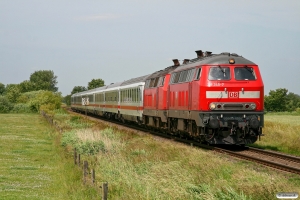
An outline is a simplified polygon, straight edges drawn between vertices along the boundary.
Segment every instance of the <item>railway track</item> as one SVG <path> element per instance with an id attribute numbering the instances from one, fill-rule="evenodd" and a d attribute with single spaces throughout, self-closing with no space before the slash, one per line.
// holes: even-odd
<path id="1" fill-rule="evenodd" d="M 181 138 L 171 135 L 164 134 L 159 132 L 128 124 L 126 124 L 116 121 L 111 120 L 101 117 L 93 115 L 92 119 L 95 117 L 100 120 L 115 124 L 129 128 L 141 131 L 150 133 L 154 135 L 189 145 L 197 147 L 214 151 L 220 153 L 225 154 L 236 157 L 242 159 L 251 161 L 270 167 L 284 171 L 292 173 L 299 174 L 300 176 L 300 157 L 294 156 L 289 155 L 272 151 L 265 150 L 251 147 L 245 147 L 237 149 L 229 149 L 223 148 L 207 145 L 183 138 Z M 70 110 L 68 110 L 73 113 L 77 113 Z"/>
<path id="2" fill-rule="evenodd" d="M 300 175 L 300 157 L 293 156 L 271 151 L 268 151 L 260 149 L 249 147 L 245 147 L 244 150 L 240 151 L 227 150 L 222 148 L 216 148 L 216 147 L 212 150 L 219 152 L 234 156 L 243 159 L 256 162 L 266 166 L 293 173 L 298 174 Z"/>

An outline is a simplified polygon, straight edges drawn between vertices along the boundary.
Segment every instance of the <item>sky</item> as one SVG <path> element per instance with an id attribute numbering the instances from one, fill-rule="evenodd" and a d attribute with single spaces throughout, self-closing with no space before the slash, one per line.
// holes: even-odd
<path id="1" fill-rule="evenodd" d="M 224 52 L 237 53 L 259 65 L 265 87 L 265 95 L 271 90 L 285 87 L 289 91 L 300 95 L 300 0 L 294 0 L 216 0 L 212 1 L 194 0 L 140 0 L 117 1 L 97 0 L 82 1 L 76 0 L 0 0 L 0 82 L 4 84 L 20 83 L 25 80 L 29 80 L 31 74 L 40 70 L 52 70 L 57 77 L 57 88 L 64 96 L 71 93 L 74 86 L 87 86 L 91 80 L 100 78 L 104 80 L 106 85 L 153 73 L 166 67 L 173 65 L 172 59 L 191 59 L 196 57 L 196 50 L 210 51 L 217 54 Z"/>

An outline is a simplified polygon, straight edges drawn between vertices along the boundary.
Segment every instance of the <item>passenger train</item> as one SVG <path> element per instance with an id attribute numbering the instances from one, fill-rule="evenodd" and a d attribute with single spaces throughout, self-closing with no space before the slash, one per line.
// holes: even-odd
<path id="1" fill-rule="evenodd" d="M 264 86 L 258 65 L 247 59 L 234 53 L 225 52 L 218 54 L 213 54 L 207 51 L 205 52 L 199 50 L 195 59 L 185 59 L 181 65 L 177 59 L 173 60 L 173 65 L 151 74 L 135 78 L 94 89 L 74 94 L 71 97 L 71 108 L 75 111 L 86 112 L 119 120 L 125 123 L 135 123 L 142 126 L 158 130 L 165 133 L 185 137 L 190 137 L 197 141 L 212 144 L 220 144 L 243 145 L 253 143 L 262 136 L 262 129 L 264 125 Z"/>

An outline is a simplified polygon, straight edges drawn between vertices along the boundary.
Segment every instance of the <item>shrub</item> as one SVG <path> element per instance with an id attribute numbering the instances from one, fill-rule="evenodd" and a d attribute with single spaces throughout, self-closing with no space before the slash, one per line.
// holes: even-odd
<path id="1" fill-rule="evenodd" d="M 59 94 L 51 92 L 52 91 L 42 91 L 36 95 L 36 97 L 30 100 L 29 103 L 30 106 L 32 111 L 38 112 L 42 109 L 45 109 L 46 112 L 56 110 L 54 109 L 59 109 L 61 104 L 61 98 Z"/>
<path id="2" fill-rule="evenodd" d="M 28 104 L 24 103 L 18 103 L 14 105 L 12 111 L 10 112 L 17 113 L 31 113 L 33 112 Z"/>
<path id="3" fill-rule="evenodd" d="M 77 150 L 80 154 L 90 155 L 94 155 L 99 152 L 101 151 L 105 151 L 105 147 L 103 142 L 101 141 L 80 141 L 80 142 L 75 145 L 75 146 Z"/>
<path id="4" fill-rule="evenodd" d="M 17 103 L 27 103 L 32 99 L 36 98 L 38 94 L 45 92 L 42 90 L 38 90 L 40 91 L 34 91 L 22 93 L 18 98 L 17 101 Z"/>
<path id="5" fill-rule="evenodd" d="M 103 141 L 83 141 L 79 139 L 76 133 L 77 132 L 71 131 L 69 132 L 65 132 L 62 137 L 61 144 L 63 146 L 67 146 L 69 145 L 76 148 L 77 152 L 81 154 L 88 155 L 93 155 L 101 151 L 105 151 L 105 146 Z"/>
<path id="6" fill-rule="evenodd" d="M 0 96 L 0 113 L 6 113 L 10 112 L 10 111 L 13 107 L 13 106 L 12 102 L 11 104 L 7 97 L 3 96 Z"/>
<path id="7" fill-rule="evenodd" d="M 20 95 L 21 95 L 21 93 L 17 85 L 13 85 L 9 86 L 6 90 L 6 93 L 5 94 L 7 98 L 8 98 L 10 102 L 15 103 Z"/>

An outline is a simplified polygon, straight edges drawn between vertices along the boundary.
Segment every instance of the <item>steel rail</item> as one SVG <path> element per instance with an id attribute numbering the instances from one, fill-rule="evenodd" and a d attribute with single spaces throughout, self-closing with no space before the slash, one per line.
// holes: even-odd
<path id="1" fill-rule="evenodd" d="M 240 154 L 240 153 L 228 150 L 227 150 L 220 148 L 216 148 L 216 146 L 213 150 L 220 152 L 226 153 L 234 156 L 237 157 L 248 160 L 254 161 L 261 164 L 274 168 L 289 172 L 296 173 L 296 174 L 300 174 L 300 169 L 278 163 L 272 161 L 266 160 L 259 158 L 247 155 Z"/>
<path id="2" fill-rule="evenodd" d="M 282 153 L 271 151 L 269 151 L 257 148 L 249 147 L 247 145 L 247 147 L 250 151 L 257 152 L 261 154 L 264 154 L 270 156 L 277 157 L 282 159 L 287 160 L 298 163 L 300 163 L 300 157 L 289 155 Z"/>

